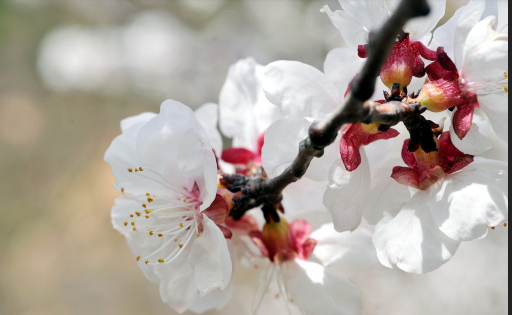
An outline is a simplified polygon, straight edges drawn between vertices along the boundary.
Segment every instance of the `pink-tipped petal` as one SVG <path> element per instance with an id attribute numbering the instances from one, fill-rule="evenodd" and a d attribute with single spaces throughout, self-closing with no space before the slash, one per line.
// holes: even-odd
<path id="1" fill-rule="evenodd" d="M 299 245 L 305 242 L 308 238 L 311 231 L 311 224 L 308 222 L 304 220 L 299 219 L 294 221 L 290 224 L 290 228 L 292 235 L 292 236 L 295 241 L 295 243 Z"/>
<path id="2" fill-rule="evenodd" d="M 231 239 L 233 235 L 232 231 L 229 229 L 223 226 L 221 226 L 219 225 L 218 227 L 221 231 L 226 239 Z"/>
<path id="3" fill-rule="evenodd" d="M 239 220 L 234 220 L 234 219 L 230 217 L 231 218 L 226 219 L 226 224 L 230 230 L 240 233 L 244 235 L 250 235 L 251 232 L 258 231 L 258 224 L 256 220 L 252 215 L 246 214 Z"/>
<path id="4" fill-rule="evenodd" d="M 249 234 L 249 235 L 254 244 L 260 249 L 263 255 L 270 258 L 269 255 L 269 251 L 265 245 L 262 238 L 262 233 L 259 231 L 254 231 Z"/>
<path id="5" fill-rule="evenodd" d="M 463 152 L 462 152 L 454 146 L 451 139 L 450 132 L 443 132 L 439 139 L 441 153 L 445 156 L 451 161 L 452 161 L 459 155 L 463 154 Z"/>
<path id="6" fill-rule="evenodd" d="M 309 238 L 298 248 L 299 250 L 299 258 L 306 261 L 311 257 L 318 242 L 315 239 Z"/>
<path id="7" fill-rule="evenodd" d="M 457 156 L 453 161 L 453 165 L 447 173 L 450 174 L 457 172 L 461 170 L 473 162 L 474 162 L 474 156 L 465 154 L 464 154 Z"/>
<path id="8" fill-rule="evenodd" d="M 406 165 L 413 169 L 417 167 L 417 163 L 416 158 L 414 155 L 414 153 L 408 151 L 408 147 L 409 145 L 410 139 L 408 139 L 404 141 L 404 144 L 402 148 L 402 153 L 401 151 L 403 161 L 407 164 Z"/>
<path id="9" fill-rule="evenodd" d="M 216 224 L 219 225 L 224 223 L 228 215 L 228 204 L 227 202 L 221 195 L 217 194 L 214 200 L 210 206 L 202 212 L 211 220 Z"/>
<path id="10" fill-rule="evenodd" d="M 367 138 L 362 144 L 367 145 L 379 140 L 386 140 L 391 139 L 396 137 L 401 134 L 396 130 L 392 128 L 389 129 L 389 130 L 385 132 L 381 131 L 376 134 L 370 134 Z"/>
<path id="11" fill-rule="evenodd" d="M 422 190 L 426 190 L 439 181 L 445 177 L 445 173 L 441 166 L 437 166 L 436 167 L 432 169 L 429 171 L 423 173 L 420 179 L 420 189 Z"/>
<path id="12" fill-rule="evenodd" d="M 233 164 L 241 164 L 245 165 L 251 161 L 257 160 L 259 156 L 255 153 L 244 148 L 232 148 L 225 150 L 222 153 L 222 157 L 220 158 L 226 162 Z"/>
<path id="13" fill-rule="evenodd" d="M 471 127 L 474 113 L 474 105 L 469 104 L 467 105 L 458 107 L 458 108 L 454 115 L 453 120 L 453 124 L 454 130 L 457 136 L 462 140 L 468 133 Z"/>
<path id="14" fill-rule="evenodd" d="M 401 167 L 395 167 L 391 176 L 394 179 L 399 183 L 408 186 L 418 189 L 420 189 L 420 181 L 419 183 L 420 174 L 415 170 L 411 168 Z"/>
<path id="15" fill-rule="evenodd" d="M 343 135 L 340 142 L 340 150 L 341 158 L 347 170 L 350 172 L 354 171 L 361 163 L 361 156 L 359 150 L 363 143 L 359 137 L 351 132 L 354 126 L 355 125 L 351 125 Z"/>

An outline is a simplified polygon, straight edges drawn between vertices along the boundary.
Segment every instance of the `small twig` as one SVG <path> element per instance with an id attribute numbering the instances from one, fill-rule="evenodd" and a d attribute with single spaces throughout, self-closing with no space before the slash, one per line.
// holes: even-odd
<path id="1" fill-rule="evenodd" d="M 370 36 L 367 61 L 361 72 L 351 85 L 351 91 L 340 106 L 328 117 L 312 125 L 309 131 L 309 137 L 300 143 L 299 153 L 290 166 L 281 174 L 273 179 L 261 178 L 247 179 L 242 188 L 242 196 L 235 200 L 235 208 L 231 215 L 236 219 L 241 218 L 245 212 L 255 205 L 279 206 L 282 196 L 282 192 L 287 186 L 301 178 L 306 172 L 312 160 L 322 156 L 325 148 L 334 142 L 341 127 L 348 123 L 378 123 L 393 126 L 413 115 L 425 111 L 417 104 L 393 101 L 377 107 L 375 103 L 366 101 L 374 94 L 376 80 L 387 57 L 391 51 L 399 34 L 401 34 L 403 26 L 412 18 L 429 15 L 430 9 L 426 0 L 403 0 L 395 12 L 382 28 L 378 34 Z M 235 178 L 226 177 L 225 181 L 235 184 Z"/>

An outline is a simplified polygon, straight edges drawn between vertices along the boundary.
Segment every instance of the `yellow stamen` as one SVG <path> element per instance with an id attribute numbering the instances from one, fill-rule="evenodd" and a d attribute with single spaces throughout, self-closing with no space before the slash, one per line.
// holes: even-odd
<path id="1" fill-rule="evenodd" d="M 150 193 L 146 193 L 146 196 L 150 196 Z"/>
<path id="2" fill-rule="evenodd" d="M 135 227 L 133 227 L 133 231 L 136 231 L 137 228 Z"/>
<path id="3" fill-rule="evenodd" d="M 153 211 L 149 210 L 145 210 L 146 215 L 147 214 L 149 214 Z"/>
<path id="4" fill-rule="evenodd" d="M 121 188 L 121 192 L 124 193 L 124 188 Z"/>
<path id="5" fill-rule="evenodd" d="M 504 76 L 504 78 L 508 78 L 508 75 L 505 71 Z"/>
<path id="6" fill-rule="evenodd" d="M 139 167 L 139 171 L 143 171 L 143 168 L 141 167 Z"/>
<path id="7" fill-rule="evenodd" d="M 509 92 L 509 88 L 505 87 L 504 89 L 507 94 Z"/>
<path id="8" fill-rule="evenodd" d="M 149 233 L 151 236 L 155 233 L 153 231 L 149 231 Z"/>
<path id="9" fill-rule="evenodd" d="M 139 261 L 140 260 L 140 256 L 137 256 L 136 261 Z"/>
<path id="10" fill-rule="evenodd" d="M 176 242 L 178 242 L 178 239 L 173 240 Z"/>
<path id="11" fill-rule="evenodd" d="M 136 212 L 134 213 L 138 216 L 136 217 L 140 217 L 141 215 L 141 213 L 140 212 Z"/>
<path id="12" fill-rule="evenodd" d="M 133 214 L 130 214 L 130 217 L 133 218 Z"/>
<path id="13" fill-rule="evenodd" d="M 200 234 L 195 235 L 198 237 L 200 237 Z"/>
<path id="14" fill-rule="evenodd" d="M 143 203 L 142 206 L 142 207 L 146 208 L 147 206 L 147 205 Z"/>
<path id="15" fill-rule="evenodd" d="M 509 225 L 506 223 L 504 223 L 504 227 L 507 227 Z"/>
<path id="16" fill-rule="evenodd" d="M 179 244 L 179 248 L 182 249 L 184 245 L 183 244 Z"/>
<path id="17" fill-rule="evenodd" d="M 180 223 L 180 227 L 184 227 L 183 223 Z"/>
<path id="18" fill-rule="evenodd" d="M 150 262 L 147 260 L 146 259 L 145 264 L 148 264 Z"/>
<path id="19" fill-rule="evenodd" d="M 140 171 L 136 168 L 135 171 L 136 172 Z"/>
<path id="20" fill-rule="evenodd" d="M 186 202 L 187 200 L 188 199 L 183 199 L 183 202 Z"/>
<path id="21" fill-rule="evenodd" d="M 131 223 L 132 226 L 135 226 L 135 222 L 133 220 Z"/>
<path id="22" fill-rule="evenodd" d="M 164 263 L 164 259 L 161 258 L 159 259 L 158 260 L 159 263 Z"/>
<path id="23" fill-rule="evenodd" d="M 147 215 L 145 215 L 146 219 L 149 219 L 149 216 Z"/>
<path id="24" fill-rule="evenodd" d="M 160 233 L 159 232 L 158 237 L 163 237 L 163 235 L 164 234 Z"/>
<path id="25" fill-rule="evenodd" d="M 495 227 L 491 227 L 492 230 L 495 230 Z"/>
<path id="26" fill-rule="evenodd" d="M 132 168 L 128 168 L 129 173 L 130 172 L 133 172 L 133 169 Z"/>
<path id="27" fill-rule="evenodd" d="M 148 197 L 147 200 L 150 204 L 153 200 L 151 197 Z"/>
<path id="28" fill-rule="evenodd" d="M 128 222 L 124 222 L 124 226 L 127 226 L 128 224 Z"/>

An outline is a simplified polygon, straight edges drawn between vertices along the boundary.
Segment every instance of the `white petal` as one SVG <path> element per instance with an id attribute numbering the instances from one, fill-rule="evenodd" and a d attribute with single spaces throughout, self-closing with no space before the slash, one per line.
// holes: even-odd
<path id="1" fill-rule="evenodd" d="M 263 166 L 269 177 L 275 177 L 279 175 L 291 164 L 298 153 L 300 142 L 307 138 L 311 120 L 294 118 L 286 118 L 275 123 L 269 127 L 265 135 L 265 142 L 262 151 L 262 160 Z M 333 161 L 341 158 L 339 154 L 339 150 L 336 145 L 332 145 L 326 148 L 322 157 L 313 159 L 305 175 L 308 178 L 317 181 L 327 181 L 329 168 Z M 340 140 L 336 140 L 336 144 Z"/>
<path id="2" fill-rule="evenodd" d="M 421 38 L 428 37 L 430 33 L 444 16 L 446 11 L 446 0 L 428 0 L 431 10 L 430 14 L 426 17 L 416 18 L 407 23 L 404 29 L 410 36 L 411 41 L 419 41 L 423 39 Z M 423 43 L 427 45 L 430 43 L 429 42 Z"/>
<path id="3" fill-rule="evenodd" d="M 489 16 L 475 25 L 468 35 L 467 39 L 464 46 L 464 52 L 461 73 L 464 78 L 470 82 L 482 82 L 502 77 L 504 72 L 508 71 L 508 34 L 495 32 L 494 28 L 496 24 L 496 17 Z"/>
<path id="4" fill-rule="evenodd" d="M 149 112 L 145 112 L 138 115 L 126 118 L 122 120 L 120 124 L 122 132 L 135 125 L 139 124 L 143 124 L 147 122 L 156 116 L 157 114 Z"/>
<path id="5" fill-rule="evenodd" d="M 301 310 L 312 315 L 330 315 L 334 314 L 345 315 L 360 315 L 364 309 L 363 298 L 359 290 L 353 283 L 346 279 L 330 272 L 319 264 L 298 260 L 283 263 L 282 270 L 284 279 L 289 300 L 293 301 Z"/>
<path id="6" fill-rule="evenodd" d="M 203 215 L 203 223 L 204 231 L 195 241 L 192 246 L 191 253 L 188 259 L 189 263 L 193 266 L 195 281 L 201 297 L 217 289 L 224 290 L 228 285 L 231 279 L 232 269 L 232 264 L 226 240 L 223 234 L 214 222 L 209 219 L 206 215 Z"/>
<path id="7" fill-rule="evenodd" d="M 324 74 L 314 67 L 295 61 L 278 61 L 265 66 L 265 72 L 264 89 L 268 100 L 280 108 L 282 113 L 287 116 L 298 118 L 309 117 L 317 119 L 321 118 L 330 113 L 341 104 L 342 98 L 334 85 Z"/>
<path id="8" fill-rule="evenodd" d="M 363 213 L 363 205 L 368 195 L 370 188 L 370 170 L 368 161 L 363 147 L 360 150 L 362 162 L 356 170 L 352 172 L 347 171 L 341 159 L 334 162 L 329 173 L 329 185 L 324 195 L 323 202 L 332 215 L 335 228 L 338 232 L 352 231 L 358 227 L 361 221 Z"/>
<path id="9" fill-rule="evenodd" d="M 268 176 L 272 178 L 281 174 L 291 163 L 296 156 L 299 150 L 299 143 L 307 137 L 310 123 L 306 118 L 288 118 L 286 119 L 280 120 L 269 127 L 265 134 L 265 138 L 264 145 L 262 149 L 262 160 L 263 166 Z"/>
<path id="10" fill-rule="evenodd" d="M 471 0 L 461 13 L 456 26 L 454 41 L 454 47 L 455 63 L 460 70 L 462 68 L 463 54 L 463 48 L 465 44 L 467 37 L 471 30 L 477 23 L 488 15 L 483 15 L 491 12 L 489 11 L 485 11 L 494 6 L 497 7 L 496 0 Z"/>
<path id="11" fill-rule="evenodd" d="M 454 15 L 444 24 L 435 30 L 431 44 L 429 46 L 430 49 L 435 50 L 439 47 L 444 47 L 444 50 L 448 55 L 451 59 L 455 61 L 454 43 L 455 35 L 456 30 L 458 21 L 461 15 L 466 8 L 465 6 L 458 9 Z"/>
<path id="12" fill-rule="evenodd" d="M 330 10 L 329 6 L 325 5 L 322 11 L 327 14 L 331 21 L 334 26 L 340 31 L 341 35 L 344 40 L 350 51 L 355 54 L 357 51 L 358 45 L 364 45 L 368 43 L 368 38 L 367 40 L 368 33 L 360 23 L 350 16 L 347 12 L 339 10 L 334 12 Z"/>
<path id="13" fill-rule="evenodd" d="M 502 163 L 502 170 L 486 168 L 487 164 L 484 159 L 484 163 L 474 162 L 470 167 L 447 177 L 442 185 L 434 191 L 434 198 L 429 199 L 429 205 L 434 219 L 442 231 L 451 238 L 460 241 L 469 241 L 486 237 L 489 227 L 496 226 L 507 219 L 508 207 L 508 164 Z"/>
<path id="14" fill-rule="evenodd" d="M 325 224 L 319 229 L 313 232 L 310 237 L 318 241 L 313 253 L 314 258 L 321 262 L 326 267 L 334 266 L 344 269 L 356 270 L 363 269 L 373 264 L 378 262 L 376 251 L 373 245 L 372 239 L 372 235 L 369 231 L 359 228 L 351 232 L 347 232 L 339 233 L 335 231 L 333 224 Z"/>
<path id="15" fill-rule="evenodd" d="M 210 140 L 211 145 L 217 155 L 220 156 L 222 152 L 223 146 L 222 138 L 217 128 L 218 120 L 218 105 L 213 103 L 207 103 L 194 111 L 195 116 L 199 122 L 205 130 Z"/>
<path id="16" fill-rule="evenodd" d="M 161 104 L 161 113 L 142 127 L 138 135 L 137 142 L 137 154 L 143 166 L 148 167 L 158 172 L 174 185 L 181 186 L 185 180 L 180 171 L 178 165 L 178 149 L 181 144 L 186 131 L 192 128 L 198 130 L 205 140 L 204 142 L 208 142 L 206 133 L 195 117 L 193 111 L 188 107 L 176 101 L 168 100 Z"/>
<path id="17" fill-rule="evenodd" d="M 225 306 L 230 299 L 232 295 L 233 288 L 233 284 L 231 282 L 224 291 L 218 290 L 212 292 L 203 297 L 197 296 L 190 307 L 190 311 L 191 311 L 197 314 L 202 314 L 211 310 L 219 310 Z"/>
<path id="18" fill-rule="evenodd" d="M 282 117 L 279 108 L 269 102 L 266 98 L 262 86 L 264 77 L 263 66 L 259 65 L 251 58 L 239 60 L 236 64 L 231 66 L 226 80 L 219 96 L 220 118 L 220 127 L 223 134 L 228 137 L 233 139 L 233 147 L 242 147 L 255 152 L 257 148 L 257 139 L 271 124 Z"/>
<path id="19" fill-rule="evenodd" d="M 484 96 L 479 96 L 478 98 L 481 108 L 485 113 L 489 119 L 493 129 L 497 136 L 503 141 L 508 144 L 508 93 L 502 95 L 491 94 Z"/>
<path id="20" fill-rule="evenodd" d="M 369 162 L 370 170 L 372 171 L 378 168 L 383 162 L 383 157 L 387 156 L 388 153 L 395 143 L 397 138 L 392 138 L 392 139 L 376 141 L 365 146 L 364 147 L 365 152 L 367 156 Z"/>
<path id="21" fill-rule="evenodd" d="M 147 121 L 148 115 L 130 117 L 126 122 L 122 124 L 125 128 L 122 134 L 114 139 L 106 152 L 104 158 L 111 166 L 113 174 L 116 179 L 115 188 L 119 190 L 124 188 L 126 192 L 131 194 L 144 193 L 147 191 L 154 193 L 167 193 L 167 188 L 153 181 L 141 177 L 134 173 L 127 172 L 129 168 L 135 168 L 143 165 L 137 154 L 137 138 L 142 127 L 153 122 Z"/>
<path id="22" fill-rule="evenodd" d="M 456 134 L 452 123 L 448 119 L 446 127 L 449 127 L 452 142 L 456 148 L 467 154 L 475 155 L 479 155 L 489 150 L 492 146 L 489 137 L 491 127 L 490 122 L 483 111 L 479 108 L 475 108 L 475 113 L 473 117 L 473 124 L 467 135 L 461 141 Z M 509 118 L 499 117 L 501 119 L 507 119 Z M 453 112 L 455 113 L 457 109 Z"/>
<path id="23" fill-rule="evenodd" d="M 203 201 L 201 207 L 201 211 L 207 208 L 215 198 L 217 189 L 217 166 L 215 156 L 209 143 L 205 143 L 206 139 L 200 134 L 198 130 L 190 128 L 184 133 L 182 141 L 178 150 L 178 163 L 181 174 L 188 180 L 185 182 L 188 187 L 192 187 L 196 182 L 200 190 L 199 200 Z"/>
<path id="24" fill-rule="evenodd" d="M 377 251 L 378 258 L 383 265 L 391 268 L 395 265 L 406 272 L 420 274 L 426 273 L 434 270 L 438 268 L 448 261 L 454 255 L 460 244 L 460 242 L 453 240 L 440 231 L 430 212 L 429 208 L 427 204 L 428 198 L 428 194 L 425 190 L 418 193 L 407 203 L 396 217 L 388 222 L 385 218 L 382 223 L 377 226 L 374 233 L 373 241 Z"/>
<path id="25" fill-rule="evenodd" d="M 322 202 L 322 199 L 327 186 L 327 182 L 319 182 L 303 177 L 302 179 L 286 187 L 283 193 L 283 199 L 282 203 L 287 215 L 294 215 L 306 212 L 324 210 L 325 208 Z"/>
<path id="26" fill-rule="evenodd" d="M 329 52 L 324 63 L 324 70 L 325 74 L 329 79 L 338 89 L 340 95 L 344 96 L 346 93 L 349 85 L 362 68 L 365 62 L 365 60 L 358 57 L 357 50 L 346 48 L 337 48 Z"/>
<path id="27" fill-rule="evenodd" d="M 388 8 L 385 0 L 339 0 L 340 3 L 344 11 L 348 13 L 351 17 L 357 21 L 362 25 L 369 31 L 378 31 L 382 27 L 389 17 L 390 15 Z"/>
<path id="28" fill-rule="evenodd" d="M 169 305 L 172 309 L 181 314 L 189 308 L 195 299 L 198 293 L 198 289 L 194 280 L 194 270 L 191 265 L 187 261 L 187 257 L 188 251 L 184 251 L 175 261 L 167 265 L 156 266 L 155 270 L 161 280 L 160 287 L 160 294 L 163 301 Z"/>
<path id="29" fill-rule="evenodd" d="M 381 165 L 372 172 L 371 185 L 371 189 L 365 202 L 363 207 L 365 220 L 366 219 L 370 224 L 375 225 L 384 218 L 384 215 L 387 214 L 392 217 L 396 216 L 404 204 L 408 202 L 411 198 L 411 192 L 407 186 L 397 183 L 391 176 L 393 167 L 403 165 L 403 160 L 397 152 L 393 154 L 390 154 L 383 160 Z"/>

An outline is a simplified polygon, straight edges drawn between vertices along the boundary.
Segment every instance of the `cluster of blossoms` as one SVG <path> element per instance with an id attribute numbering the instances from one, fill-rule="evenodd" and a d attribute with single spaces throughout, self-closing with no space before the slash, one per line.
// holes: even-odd
<path id="1" fill-rule="evenodd" d="M 344 124 L 339 131 L 334 144 L 326 148 L 323 155 L 313 160 L 302 178 L 284 189 L 278 202 L 248 205 L 240 212 L 248 188 L 233 186 L 233 178 L 247 180 L 276 178 L 290 166 L 299 153 L 299 148 L 314 123 L 332 115 L 351 92 L 350 83 L 358 76 L 368 57 L 370 31 L 377 31 L 397 7 L 398 1 L 358 1 L 340 0 L 342 10 L 333 11 L 327 6 L 322 9 L 340 32 L 347 46 L 329 52 L 322 72 L 308 65 L 293 61 L 279 61 L 263 66 L 250 59 L 241 60 L 231 67 L 217 104 L 206 104 L 194 112 L 179 102 L 169 100 L 161 104 L 160 114 L 144 113 L 121 121 L 122 134 L 114 140 L 104 156 L 116 178 L 115 188 L 123 194 L 112 209 L 112 223 L 126 238 L 138 265 L 149 280 L 159 284 L 161 298 L 179 314 L 189 309 L 197 313 L 220 308 L 229 301 L 232 289 L 231 279 L 233 266 L 252 269 L 260 275 L 260 286 L 254 290 L 253 314 L 261 312 L 265 294 L 271 286 L 276 287 L 288 312 L 297 307 L 304 313 L 316 315 L 341 314 L 360 315 L 364 307 L 362 294 L 353 283 L 336 273 L 336 268 L 361 269 L 378 262 L 390 268 L 396 266 L 408 273 L 426 273 L 439 268 L 455 254 L 461 242 L 481 239 L 493 228 L 508 221 L 508 164 L 476 156 L 490 149 L 489 137 L 491 128 L 503 142 L 508 142 L 508 33 L 496 30 L 497 1 L 472 0 L 432 34 L 434 28 L 445 13 L 445 1 L 436 1 L 429 16 L 412 20 L 405 25 L 382 69 L 370 105 L 381 110 L 398 103 L 419 104 L 420 112 L 402 119 L 408 134 L 402 146 L 394 144 L 401 128 L 373 122 Z M 429 112 L 444 113 L 447 121 L 436 124 L 422 115 Z M 224 150 L 217 124 L 225 136 L 232 139 L 232 146 Z M 373 233 L 360 227 L 362 217 L 375 227 Z M 420 91 L 407 96 L 407 90 Z"/>

